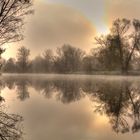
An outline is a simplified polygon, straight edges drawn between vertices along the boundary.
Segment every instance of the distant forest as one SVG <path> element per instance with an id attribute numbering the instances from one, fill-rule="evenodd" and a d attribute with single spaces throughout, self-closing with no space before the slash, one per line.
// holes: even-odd
<path id="1" fill-rule="evenodd" d="M 64 44 L 63 46 L 56 49 L 56 51 L 48 49 L 41 53 L 43 54 L 36 57 L 32 60 L 29 60 L 30 50 L 25 47 L 19 48 L 17 54 L 17 58 L 11 58 L 7 60 L 4 60 L 2 68 L 2 72 L 13 73 L 68 73 L 90 73 L 102 71 L 118 71 L 122 73 L 122 74 L 126 74 L 130 71 L 140 71 L 140 21 L 135 19 L 131 21 L 127 19 L 118 19 L 113 22 L 113 24 L 109 34 L 95 38 L 96 42 L 96 48 L 91 49 L 89 55 L 82 50 L 76 47 L 74 47 L 68 44 Z"/>
<path id="2" fill-rule="evenodd" d="M 25 47 L 18 48 L 16 60 L 15 58 L 10 58 L 7 60 L 3 60 L 3 62 L 2 71 L 6 73 L 90 73 L 102 71 L 120 71 L 121 73 L 121 62 L 120 64 L 118 58 L 114 58 L 117 56 L 112 56 L 112 53 L 110 57 L 105 51 L 104 53 L 100 50 L 91 49 L 91 54 L 87 54 L 82 50 L 78 48 L 74 47 L 70 45 L 64 45 L 61 47 L 56 49 L 56 52 L 53 51 L 49 49 L 46 50 L 40 55 L 31 60 L 29 58 L 30 54 L 30 50 Z M 140 70 L 140 58 L 134 59 L 136 58 L 133 58 L 130 63 L 128 71 L 129 70 Z"/>

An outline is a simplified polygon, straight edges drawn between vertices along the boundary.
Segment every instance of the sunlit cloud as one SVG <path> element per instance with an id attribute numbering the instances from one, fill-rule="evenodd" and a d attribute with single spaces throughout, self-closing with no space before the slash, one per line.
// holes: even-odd
<path id="1" fill-rule="evenodd" d="M 66 5 L 70 7 L 74 8 L 80 12 L 82 14 L 86 16 L 89 20 L 94 25 L 97 32 L 97 33 L 101 34 L 101 32 L 106 33 L 108 29 L 107 22 L 107 18 L 106 5 L 106 1 L 104 0 L 87 0 L 89 1 L 85 0 L 69 0 L 71 1 L 65 0 L 42 0 L 45 1 L 47 3 L 57 4 L 61 4 Z"/>
<path id="2" fill-rule="evenodd" d="M 7 50 L 3 56 L 7 58 L 16 56 L 16 51 L 18 47 L 23 45 L 30 49 L 33 57 L 37 55 L 42 53 L 45 49 L 50 48 L 54 49 L 64 44 L 64 43 L 73 45 L 77 47 L 81 48 L 85 50 L 89 50 L 94 47 L 94 37 L 103 34 L 109 33 L 109 29 L 111 25 L 113 20 L 117 18 L 127 18 L 131 19 L 135 18 L 140 19 L 139 10 L 140 1 L 138 0 L 129 1 L 125 0 L 118 0 L 114 1 L 110 0 L 35 0 L 34 5 L 35 15 L 33 15 L 31 19 L 26 22 L 33 23 L 30 27 L 28 24 L 24 27 L 29 30 L 25 35 L 26 37 L 24 42 L 14 44 L 7 48 Z M 34 27 L 35 23 L 39 25 L 37 31 L 34 30 L 36 38 L 31 41 L 29 37 L 31 34 L 31 27 Z M 36 22 L 33 20 L 36 19 Z"/>
<path id="3" fill-rule="evenodd" d="M 70 44 L 76 47 L 77 47 L 81 48 L 85 50 L 89 48 L 90 49 L 92 48 L 93 44 L 94 37 L 96 33 L 95 31 L 96 29 L 94 26 L 87 17 L 83 14 L 82 14 L 77 10 L 67 6 L 59 4 L 45 4 L 45 5 L 40 3 L 40 6 L 37 8 L 36 13 L 32 21 L 33 22 L 29 28 L 29 33 L 27 34 L 28 36 L 31 40 L 27 41 L 30 42 L 30 47 L 34 48 L 34 54 L 40 53 L 44 50 L 48 48 L 54 49 L 58 47 L 60 47 L 64 44 Z"/>

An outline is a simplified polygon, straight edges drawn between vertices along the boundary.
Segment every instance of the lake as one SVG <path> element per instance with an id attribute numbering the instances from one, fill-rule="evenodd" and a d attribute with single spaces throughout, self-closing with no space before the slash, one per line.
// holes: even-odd
<path id="1" fill-rule="evenodd" d="M 51 75 L 43 74 L 24 74 L 20 75 L 16 74 L 3 74 L 0 78 L 0 89 L 1 93 L 0 100 L 1 101 L 0 108 L 0 136 L 1 140 L 6 140 L 19 140 L 23 137 L 23 140 L 133 140 L 139 140 L 140 136 L 140 77 L 136 76 L 135 77 L 131 76 L 126 77 L 118 76 L 107 76 L 75 75 L 57 75 L 49 74 Z"/>

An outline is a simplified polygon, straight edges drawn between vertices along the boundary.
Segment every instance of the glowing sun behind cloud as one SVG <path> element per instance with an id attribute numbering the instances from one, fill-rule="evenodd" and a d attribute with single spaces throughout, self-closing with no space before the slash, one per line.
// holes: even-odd
<path id="1" fill-rule="evenodd" d="M 5 48 L 6 49 L 4 53 L 2 55 L 3 58 L 6 59 L 12 58 L 16 58 L 16 55 L 18 47 L 18 43 L 13 43 L 15 44 L 12 43 L 10 44 L 6 44 L 1 48 Z"/>

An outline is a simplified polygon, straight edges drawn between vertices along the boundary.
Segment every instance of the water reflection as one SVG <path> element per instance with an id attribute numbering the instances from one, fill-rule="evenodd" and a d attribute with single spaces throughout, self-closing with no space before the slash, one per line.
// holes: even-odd
<path id="1" fill-rule="evenodd" d="M 4 110 L 6 110 L 4 105 L 3 102 L 5 101 L 3 97 L 0 96 L 0 139 L 3 140 L 20 140 L 22 138 L 23 132 L 22 128 L 21 123 L 23 119 L 22 117 L 16 114 L 9 114 Z"/>
<path id="2" fill-rule="evenodd" d="M 22 101 L 24 101 L 30 98 L 30 92 L 29 88 L 32 87 L 37 91 L 42 94 L 45 98 L 50 99 L 54 97 L 56 100 L 60 101 L 65 104 L 67 104 L 78 101 L 83 98 L 88 97 L 94 104 L 94 108 L 93 106 L 94 113 L 96 113 L 105 114 L 108 118 L 114 132 L 119 133 L 133 132 L 134 133 L 139 131 L 140 129 L 140 81 L 122 80 L 111 80 L 93 79 L 87 78 L 89 79 L 85 79 L 61 78 L 51 78 L 19 77 L 5 77 L 1 80 L 0 84 L 1 88 L 7 87 L 10 89 L 15 89 L 15 90 L 17 94 L 17 98 Z"/>
<path id="3" fill-rule="evenodd" d="M 134 132 L 137 132 L 140 128 L 140 121 L 139 117 L 140 109 L 140 93 L 139 95 L 140 90 L 139 89 L 136 85 L 134 86 L 130 83 L 123 81 L 124 82 L 114 83 L 105 83 L 99 86 L 98 87 L 98 91 L 97 89 L 96 94 L 93 95 L 92 99 L 98 103 L 95 109 L 96 112 L 105 113 L 109 118 L 111 124 L 114 131 L 118 133 L 118 132 L 125 133 L 130 131 L 131 129 L 133 133 Z M 131 127 L 130 124 L 129 120 L 130 118 L 132 123 L 133 123 Z"/>

